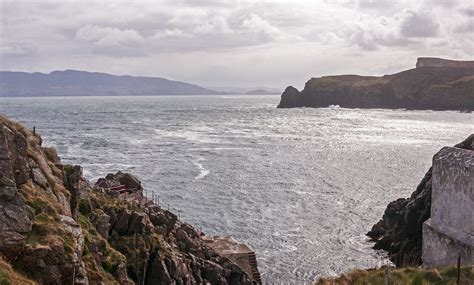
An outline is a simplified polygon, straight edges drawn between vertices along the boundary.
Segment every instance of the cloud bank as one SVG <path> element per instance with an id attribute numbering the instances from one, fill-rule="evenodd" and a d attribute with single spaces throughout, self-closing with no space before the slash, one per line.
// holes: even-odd
<path id="1" fill-rule="evenodd" d="M 206 85 L 257 86 L 265 85 L 279 87 L 291 84 L 300 86 L 311 76 L 345 73 L 382 74 L 412 67 L 417 56 L 440 56 L 458 59 L 472 59 L 474 55 L 474 9 L 472 1 L 430 0 L 418 1 L 330 0 L 322 1 L 302 0 L 298 1 L 214 0 L 100 1 L 2 0 L 0 70 L 47 71 L 59 69 L 78 69 L 123 74 L 161 76 Z"/>

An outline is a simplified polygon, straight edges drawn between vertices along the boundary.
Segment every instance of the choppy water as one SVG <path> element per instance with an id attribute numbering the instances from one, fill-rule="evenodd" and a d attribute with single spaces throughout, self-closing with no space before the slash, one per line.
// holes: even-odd
<path id="1" fill-rule="evenodd" d="M 329 276 L 355 268 L 372 267 L 383 262 L 383 257 L 372 250 L 364 235 L 381 216 L 388 202 L 399 197 L 408 196 L 414 189 L 431 163 L 432 155 L 443 146 L 455 144 L 474 132 L 474 115 L 451 112 L 342 109 L 333 108 L 315 109 L 276 109 L 279 96 L 214 97 L 196 96 L 178 97 L 0 98 L 0 112 L 36 129 L 43 136 L 45 143 L 56 147 L 64 161 L 83 165 L 88 178 L 93 179 L 118 170 L 125 170 L 139 175 L 146 189 L 158 194 L 162 203 L 181 214 L 182 219 L 202 229 L 209 234 L 227 234 L 254 246 L 264 280 L 268 283 L 309 283 L 319 276 Z"/>

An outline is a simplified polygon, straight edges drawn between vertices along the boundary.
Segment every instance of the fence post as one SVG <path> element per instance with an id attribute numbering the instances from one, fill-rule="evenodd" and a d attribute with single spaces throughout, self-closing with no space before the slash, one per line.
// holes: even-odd
<path id="1" fill-rule="evenodd" d="M 457 262 L 457 283 L 455 284 L 460 285 L 460 281 L 461 267 L 461 254 L 459 251 Z"/>
<path id="2" fill-rule="evenodd" d="M 385 267 L 384 274 L 384 285 L 388 285 L 389 284 L 388 271 L 388 267 Z"/>

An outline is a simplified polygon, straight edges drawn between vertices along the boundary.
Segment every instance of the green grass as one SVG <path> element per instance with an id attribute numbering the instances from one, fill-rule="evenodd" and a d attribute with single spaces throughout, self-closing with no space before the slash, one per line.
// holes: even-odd
<path id="1" fill-rule="evenodd" d="M 435 269 L 429 269 L 410 267 L 408 268 L 389 268 L 388 273 L 389 285 L 426 285 L 430 284 L 443 285 L 455 285 L 457 276 L 457 267 L 447 267 Z M 371 270 L 357 270 L 343 274 L 339 277 L 333 279 L 331 278 L 323 278 L 318 280 L 315 284 L 322 285 L 344 285 L 355 284 L 353 285 L 371 284 L 375 285 L 380 284 L 384 284 L 385 274 L 385 269 L 373 269 Z M 464 267 L 461 269 L 460 284 L 463 285 L 474 284 L 474 267 Z"/>
<path id="2" fill-rule="evenodd" d="M 87 216 L 89 216 L 92 212 L 92 208 L 90 202 L 87 200 L 80 199 L 79 202 L 79 212 L 84 215 Z"/>
<path id="3" fill-rule="evenodd" d="M 116 274 L 118 270 L 118 265 L 120 265 L 116 263 L 112 263 L 112 262 L 108 260 L 105 260 L 101 262 L 101 264 L 104 270 L 108 272 L 113 275 L 115 275 Z"/>

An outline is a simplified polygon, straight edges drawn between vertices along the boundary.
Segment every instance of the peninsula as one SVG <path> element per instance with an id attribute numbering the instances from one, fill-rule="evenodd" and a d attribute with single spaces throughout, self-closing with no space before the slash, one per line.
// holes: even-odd
<path id="1" fill-rule="evenodd" d="M 437 58 L 418 58 L 416 68 L 389 75 L 385 75 L 381 77 L 352 75 L 325 76 L 317 78 L 312 78 L 306 82 L 304 89 L 300 91 L 290 85 L 283 93 L 278 108 L 309 107 L 327 107 L 331 105 L 338 105 L 345 108 L 429 109 L 434 110 L 449 110 L 474 111 L 474 61 L 456 61 Z"/>

